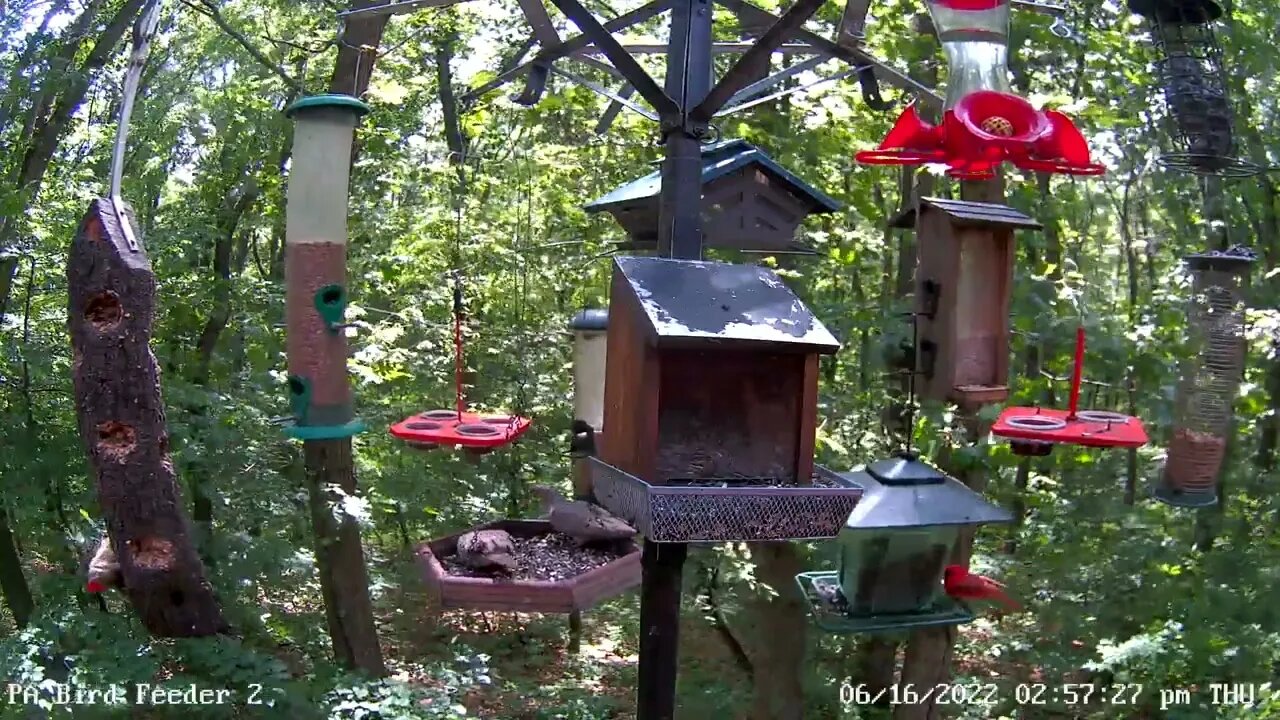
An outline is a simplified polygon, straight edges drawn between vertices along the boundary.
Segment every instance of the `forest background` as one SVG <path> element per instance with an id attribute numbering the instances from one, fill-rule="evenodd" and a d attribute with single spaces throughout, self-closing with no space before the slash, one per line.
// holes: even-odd
<path id="1" fill-rule="evenodd" d="M 633 701 L 638 603 L 633 593 L 588 613 L 579 654 L 566 653 L 563 618 L 434 611 L 412 565 L 412 545 L 499 516 L 530 516 L 532 483 L 567 485 L 571 387 L 569 317 L 605 301 L 610 253 L 622 232 L 609 218 L 584 214 L 581 204 L 649 171 L 660 153 L 653 124 L 624 112 L 605 136 L 592 133 L 604 102 L 589 91 L 556 80 L 536 108 L 513 104 L 509 88 L 460 105 L 457 98 L 517 49 L 527 33 L 513 5 L 477 2 L 395 18 L 386 24 L 373 68 L 336 69 L 337 2 L 184 0 L 166 6 L 133 118 L 123 192 L 137 212 L 159 285 L 154 349 L 162 369 L 172 452 L 212 579 L 237 634 L 213 640 L 152 641 L 117 597 L 103 614 L 81 593 L 80 550 L 101 534 L 100 513 L 75 421 L 66 320 L 66 250 L 89 201 L 105 191 L 130 32 L 142 0 L 9 0 L 0 7 L 0 246 L 16 253 L 0 353 L 0 569 L 7 603 L 0 625 L 0 668 L 12 682 L 71 676 L 82 685 L 142 682 L 264 690 L 276 708 L 148 708 L 148 716 L 378 717 L 627 718 Z M 1147 422 L 1155 442 L 1135 452 L 1068 449 L 1028 462 L 991 439 L 954 448 L 958 419 L 946 408 L 925 407 L 914 428 L 923 455 L 988 469 L 988 497 L 1020 514 L 1021 523 L 981 533 L 975 565 L 1003 579 L 1031 612 L 965 626 L 954 659 L 957 678 L 998 683 L 1007 702 L 965 709 L 971 717 L 1011 716 L 1016 683 L 1106 680 L 1197 691 L 1178 717 L 1259 717 L 1280 706 L 1211 707 L 1208 682 L 1269 683 L 1280 671 L 1280 504 L 1274 491 L 1280 390 L 1280 218 L 1272 175 L 1207 185 L 1160 168 L 1150 48 L 1138 20 L 1112 2 L 1080 0 L 1066 19 L 1087 41 L 1081 46 L 1050 34 L 1045 17 L 1015 11 L 1011 75 L 1018 93 L 1073 114 L 1111 171 L 1096 180 L 1009 175 L 1008 202 L 1045 223 L 1044 233 L 1019 233 L 1014 301 L 1014 401 L 1061 402 L 1077 324 L 1089 329 L 1085 404 L 1136 413 Z M 360 491 L 339 508 L 361 520 L 388 678 L 369 680 L 342 671 L 330 659 L 297 444 L 284 437 L 284 195 L 292 136 L 286 105 L 348 77 L 374 109 L 360 127 L 351 189 L 349 271 L 356 335 L 351 363 L 359 414 L 374 428 L 355 440 Z M 842 80 L 721 121 L 721 135 L 747 139 L 847 208 L 809 221 L 802 232 L 817 257 L 751 259 L 775 266 L 845 344 L 823 367 L 818 461 L 838 470 L 857 466 L 897 447 L 882 426 L 897 381 L 884 360 L 910 331 L 902 320 L 915 252 L 913 234 L 884 229 L 912 175 L 855 165 L 852 154 L 879 141 L 896 113 L 868 109 L 853 82 Z M 1188 284 L 1178 262 L 1183 253 L 1236 244 L 1252 246 L 1260 256 L 1249 289 L 1249 364 L 1238 400 L 1222 505 L 1198 512 L 1171 509 L 1148 499 L 1171 424 L 1176 367 L 1184 352 Z M 688 569 L 680 699 L 683 717 L 747 717 L 773 642 L 757 621 L 771 606 L 741 546 L 695 552 Z M 515 409 L 538 419 L 525 440 L 474 465 L 450 453 L 416 453 L 381 430 L 411 413 L 452 403 L 449 271 L 465 269 L 472 400 L 481 407 Z M 1280 59 L 1273 36 L 1280 8 L 1261 0 L 1235 1 L 1221 29 L 1244 155 L 1267 167 L 1280 157 L 1274 87 Z M 858 641 L 810 633 L 805 718 L 856 717 L 881 711 L 841 706 L 840 686 L 866 676 Z M 937 41 L 910 30 L 917 2 L 874 2 L 867 46 L 922 81 L 946 81 Z M 459 189 L 443 109 L 455 104 L 467 182 Z M 1162 716 L 1157 707 L 1069 709 L 1063 716 Z M 830 2 L 809 25 L 830 35 L 841 9 Z M 804 550 L 811 569 L 831 566 L 833 543 Z M 112 708 L 83 707 L 75 717 L 114 717 Z M 949 180 L 936 179 L 935 194 L 959 193 Z M 0 717 L 26 717 L 18 706 L 2 704 Z M 656 41 L 666 30 L 657 22 L 642 26 Z M 716 32 L 739 37 L 727 15 Z M 589 3 L 603 17 L 626 9 Z"/>

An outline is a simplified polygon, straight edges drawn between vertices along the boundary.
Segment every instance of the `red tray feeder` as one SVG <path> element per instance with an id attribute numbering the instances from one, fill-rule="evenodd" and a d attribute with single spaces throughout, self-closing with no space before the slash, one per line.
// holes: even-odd
<path id="1" fill-rule="evenodd" d="M 1011 440 L 1016 455 L 1041 456 L 1050 454 L 1053 444 L 1067 444 L 1092 447 L 1139 447 L 1146 444 L 1149 440 L 1141 419 L 1115 412 L 1095 410 L 1078 410 L 1085 342 L 1084 328 L 1077 328 L 1075 356 L 1069 410 L 1033 407 L 1009 407 L 1002 412 L 991 431 L 993 435 Z"/>
<path id="2" fill-rule="evenodd" d="M 527 431 L 531 423 L 530 419 L 516 416 L 492 415 L 441 409 L 414 415 L 392 426 L 389 431 L 393 436 L 421 449 L 430 449 L 438 447 L 459 447 L 475 453 L 484 453 L 513 442 Z"/>

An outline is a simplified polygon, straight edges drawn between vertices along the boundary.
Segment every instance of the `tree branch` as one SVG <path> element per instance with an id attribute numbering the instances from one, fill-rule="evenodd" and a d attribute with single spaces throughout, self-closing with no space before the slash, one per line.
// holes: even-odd
<path id="1" fill-rule="evenodd" d="M 293 78 L 258 49 L 253 44 L 247 37 L 229 24 L 217 8 L 208 0 L 198 0 L 198 5 L 188 0 L 181 0 L 183 5 L 212 19 L 216 25 L 245 49 L 263 67 L 279 77 L 292 89 L 302 92 L 304 87 L 301 82 Z"/>

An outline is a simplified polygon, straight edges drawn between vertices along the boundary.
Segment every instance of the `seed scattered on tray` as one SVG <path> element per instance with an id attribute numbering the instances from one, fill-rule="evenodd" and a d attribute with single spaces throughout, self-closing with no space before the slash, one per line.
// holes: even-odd
<path id="1" fill-rule="evenodd" d="M 460 563 L 455 554 L 439 558 L 448 575 L 468 577 L 499 577 L 517 580 L 548 581 L 562 581 L 570 579 L 611 562 L 624 554 L 615 546 L 593 546 L 579 547 L 571 537 L 560 533 L 551 533 L 529 538 L 513 537 L 514 550 L 512 554 L 517 564 L 516 569 L 508 574 L 474 569 Z"/>

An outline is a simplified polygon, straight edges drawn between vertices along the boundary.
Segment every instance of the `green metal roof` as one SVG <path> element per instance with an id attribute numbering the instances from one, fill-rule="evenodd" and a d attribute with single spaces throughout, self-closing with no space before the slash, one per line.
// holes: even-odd
<path id="1" fill-rule="evenodd" d="M 303 110 L 326 107 L 331 108 L 345 108 L 349 109 L 358 116 L 362 116 L 368 113 L 371 108 L 367 104 L 352 96 L 340 94 L 324 94 L 301 98 L 285 109 L 285 117 L 292 117 L 298 112 Z"/>
<path id="2" fill-rule="evenodd" d="M 797 194 L 810 200 L 816 212 L 834 212 L 843 208 L 840 203 L 803 181 L 770 158 L 761 150 L 741 139 L 731 139 L 704 146 L 701 151 L 703 164 L 702 180 L 705 184 L 749 165 L 756 165 L 790 187 Z M 661 188 L 661 171 L 657 171 L 617 188 L 606 195 L 583 206 L 587 212 L 596 212 L 607 210 L 612 207 L 658 196 Z"/>

